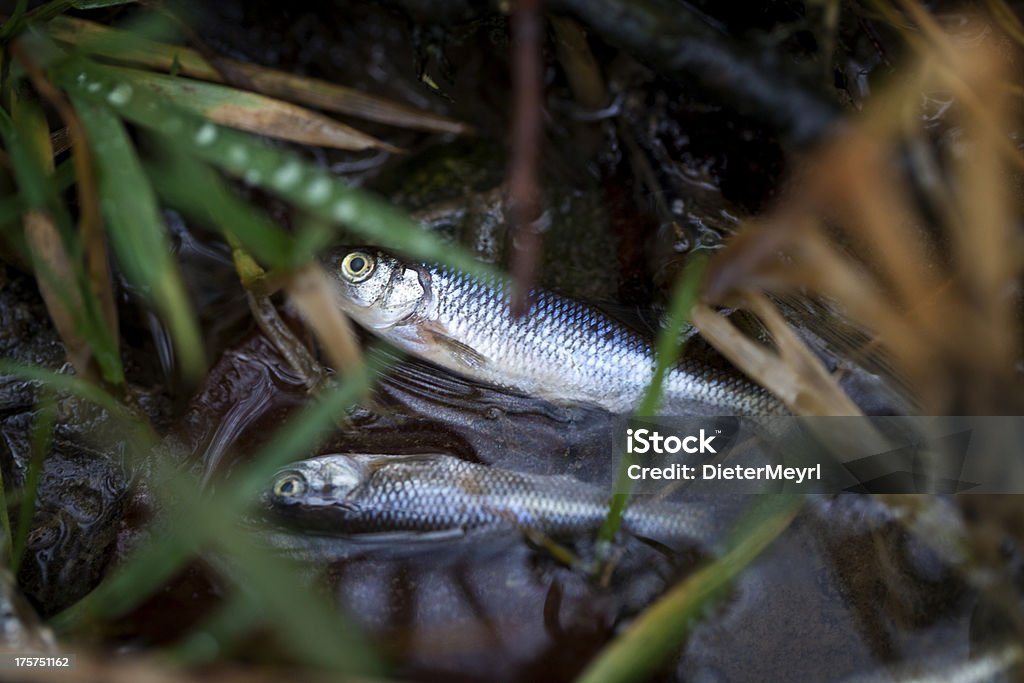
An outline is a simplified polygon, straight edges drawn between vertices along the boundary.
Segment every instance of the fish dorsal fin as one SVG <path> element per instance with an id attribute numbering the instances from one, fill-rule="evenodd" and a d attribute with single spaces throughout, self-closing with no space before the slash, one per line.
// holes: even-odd
<path id="1" fill-rule="evenodd" d="M 426 325 L 421 328 L 420 334 L 426 342 L 435 344 L 442 349 L 444 353 L 453 359 L 456 364 L 471 370 L 480 370 L 488 364 L 488 359 L 478 352 L 464 343 L 448 335 L 446 331 L 436 325 Z"/>

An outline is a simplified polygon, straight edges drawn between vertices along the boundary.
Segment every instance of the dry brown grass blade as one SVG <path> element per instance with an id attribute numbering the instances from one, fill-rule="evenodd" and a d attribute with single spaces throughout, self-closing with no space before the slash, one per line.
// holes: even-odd
<path id="1" fill-rule="evenodd" d="M 270 298 L 282 286 L 293 281 L 294 273 L 267 273 L 245 249 L 232 233 L 226 232 L 226 238 L 231 247 L 234 265 L 242 285 L 246 289 L 249 307 L 255 321 L 265 337 L 272 343 L 294 372 L 305 380 L 308 389 L 315 390 L 326 376 L 325 370 L 302 341 L 281 317 Z"/>
<path id="2" fill-rule="evenodd" d="M 263 335 L 271 342 L 296 375 L 302 379 L 306 388 L 311 391 L 317 389 L 326 376 L 326 372 L 307 347 L 281 317 L 273 303 L 269 298 L 257 295 L 249 291 L 247 297 L 251 313 Z"/>
<path id="3" fill-rule="evenodd" d="M 249 105 L 223 104 L 209 110 L 207 116 L 210 120 L 223 125 L 300 144 L 348 150 L 361 150 L 374 148 L 400 154 L 402 149 L 356 130 L 330 118 L 288 103 L 260 96 L 261 103 L 258 109 Z"/>
<path id="4" fill-rule="evenodd" d="M 322 345 L 333 367 L 339 370 L 358 367 L 363 362 L 361 350 L 351 325 L 342 311 L 339 293 L 322 267 L 315 263 L 310 263 L 299 270 L 286 282 L 285 289 L 306 323 L 314 332 Z"/>
<path id="5" fill-rule="evenodd" d="M 832 219 L 859 249 L 860 259 L 850 258 L 841 244 L 830 242 L 821 222 L 797 246 L 814 271 L 803 279 L 831 300 L 843 302 L 850 317 L 875 330 L 886 330 L 887 347 L 915 385 L 927 381 L 933 353 L 948 344 L 947 337 L 929 305 L 945 287 L 947 277 L 930 268 L 925 256 L 931 250 L 920 234 L 921 227 L 901 180 L 895 175 L 879 139 L 886 141 L 891 151 L 897 144 L 891 132 L 880 136 L 874 122 L 867 123 L 866 130 L 852 131 L 824 152 L 815 167 L 831 170 L 825 179 L 806 183 L 808 204 L 804 209 L 817 220 Z"/>
<path id="6" fill-rule="evenodd" d="M 32 210 L 25 213 L 23 219 L 25 238 L 29 248 L 41 295 L 51 319 L 64 344 L 66 354 L 77 375 L 91 382 L 97 382 L 99 377 L 90 346 L 77 331 L 73 311 L 82 311 L 82 303 L 75 282 L 74 270 L 59 233 L 52 219 L 43 212 Z"/>
<path id="7" fill-rule="evenodd" d="M 697 304 L 691 312 L 691 321 L 707 340 L 741 370 L 774 393 L 792 413 L 799 415 L 861 415 L 859 408 L 846 396 L 821 362 L 795 333 L 771 302 L 761 294 L 747 293 L 740 298 L 742 307 L 756 314 L 772 336 L 778 349 L 777 353 L 749 339 L 729 321 L 705 304 Z"/>
<path id="8" fill-rule="evenodd" d="M 988 8 L 989 12 L 1005 32 L 1009 35 L 1020 45 L 1024 45 L 1024 25 L 1005 1 L 1006 0 L 986 0 L 986 5 Z"/>
<path id="9" fill-rule="evenodd" d="M 100 375 L 93 352 L 86 339 L 80 334 L 75 315 L 83 310 L 83 303 L 76 283 L 75 268 L 52 216 L 43 210 L 33 209 L 23 215 L 24 234 L 42 297 L 54 325 L 64 344 L 67 357 L 78 375 L 92 382 L 98 382 Z M 28 135 L 33 137 L 40 167 L 52 175 L 54 169 L 52 149 L 50 145 L 50 134 L 41 111 L 24 117 Z M 12 103 L 17 117 L 18 108 L 26 106 L 16 98 Z M 27 56 L 15 45 L 11 49 L 21 57 Z M 30 60 L 26 65 L 30 75 L 34 70 Z"/>
<path id="10" fill-rule="evenodd" d="M 965 66 L 971 70 L 965 76 L 979 100 L 986 103 L 985 117 L 978 117 L 975 112 L 959 117 L 966 138 L 970 140 L 973 148 L 970 155 L 954 159 L 952 175 L 959 190 L 957 200 L 961 220 L 952 226 L 950 234 L 955 255 L 954 274 L 963 291 L 964 304 L 975 316 L 979 325 L 988 332 L 989 352 L 999 358 L 1002 365 L 1012 366 L 1017 341 L 1014 326 L 1013 300 L 1009 287 L 1019 272 L 1018 256 L 1021 244 L 1012 210 L 1012 200 L 999 150 L 1011 140 L 1006 134 L 1012 121 L 1010 106 L 1013 102 L 1001 86 L 1007 75 L 1005 61 L 991 60 L 995 63 L 968 62 Z"/>
<path id="11" fill-rule="evenodd" d="M 305 108 L 263 95 L 208 82 L 172 77 L 136 69 L 116 68 L 116 72 L 132 85 L 148 89 L 181 106 L 220 124 L 258 134 L 301 144 L 349 150 L 380 149 L 392 152 L 401 152 L 398 148 L 331 118 Z"/>
<path id="12" fill-rule="evenodd" d="M 888 163 L 887 151 L 893 148 L 892 135 L 882 136 L 864 131 L 850 132 L 846 139 L 827 150 L 821 160 L 820 167 L 832 169 L 829 178 L 816 183 L 809 183 L 816 213 L 827 218 L 834 216 L 845 225 L 856 225 L 859 229 L 845 233 L 867 262 L 876 264 L 884 286 L 904 306 L 911 305 L 939 286 L 924 257 L 924 245 L 916 234 L 917 226 L 912 205 L 905 187 Z"/>
<path id="13" fill-rule="evenodd" d="M 993 59 L 990 53 L 984 52 L 979 56 L 969 54 L 956 46 L 924 7 L 915 0 L 899 0 L 900 4 L 912 19 L 928 41 L 915 40 L 911 41 L 926 60 L 935 60 L 942 63 L 936 74 L 965 106 L 969 108 L 973 117 L 991 129 L 1000 130 L 998 121 L 992 115 L 991 102 L 980 95 L 976 87 L 979 79 L 984 82 L 990 81 L 992 74 L 981 72 L 977 69 L 992 66 L 1001 74 L 1006 75 L 1000 59 Z M 1008 138 L 1002 137 L 996 141 L 997 150 L 1020 169 L 1024 171 L 1024 156 Z"/>
<path id="14" fill-rule="evenodd" d="M 76 191 L 79 204 L 79 235 L 82 242 L 85 270 L 90 288 L 99 305 L 101 314 L 114 348 L 118 346 L 119 332 L 118 317 L 100 207 L 91 149 L 81 122 L 64 96 L 49 81 L 17 40 L 11 48 L 25 68 L 37 91 L 52 104 L 65 124 L 62 136 L 51 136 L 51 145 L 54 137 L 63 138 L 67 145 L 74 147 L 73 160 L 77 182 Z M 50 157 L 50 164 L 59 151 L 54 147 Z"/>
<path id="15" fill-rule="evenodd" d="M 330 111 L 400 127 L 435 132 L 462 134 L 472 133 L 472 128 L 463 123 L 400 103 L 321 80 L 295 75 L 256 65 L 224 59 L 226 65 L 246 78 L 258 92 Z M 49 23 L 51 35 L 61 41 L 78 45 L 87 51 L 124 62 L 169 72 L 175 69 L 180 74 L 208 81 L 223 83 L 223 76 L 196 51 L 182 47 L 147 41 L 89 21 L 68 17 L 59 17 Z"/>
<path id="16" fill-rule="evenodd" d="M 549 20 L 555 31 L 557 39 L 556 45 L 560 62 L 565 70 L 574 98 L 585 108 L 595 110 L 602 108 L 608 103 L 608 95 L 601 70 L 596 61 L 587 42 L 586 31 L 574 20 L 564 17 L 550 16 Z"/>
<path id="17" fill-rule="evenodd" d="M 912 388 L 923 414 L 1016 412 L 1024 400 L 1012 381 L 1021 332 L 1013 311 L 1013 290 L 1024 260 L 1008 189 L 1007 162 L 1019 165 L 1018 154 L 1007 154 L 1011 99 L 1005 88 L 1006 62 L 994 48 L 982 46 L 961 53 L 948 49 L 953 43 L 913 0 L 900 0 L 917 23 L 927 26 L 928 46 L 922 44 L 921 64 L 898 87 L 876 99 L 876 105 L 814 157 L 776 212 L 751 225 L 714 260 L 708 274 L 707 303 L 737 303 L 759 315 L 777 337 L 782 330 L 767 299 L 748 297 L 747 291 L 759 290 L 778 295 L 810 294 L 828 299 L 853 324 L 875 333 L 876 344 Z M 958 95 L 955 113 L 965 145 L 951 150 L 941 181 L 924 188 L 937 196 L 928 201 L 939 218 L 932 220 L 922 213 L 897 162 L 907 137 L 920 136 L 920 94 L 936 91 Z M 698 312 L 698 326 L 723 353 L 731 358 L 751 342 L 725 333 L 709 308 Z M 791 403 L 796 391 L 760 351 L 758 362 L 767 387 Z M 778 358 L 794 374 L 807 370 L 791 352 Z M 797 411 L 821 410 L 822 405 L 791 406 Z M 817 403 L 824 385 L 809 386 Z"/>

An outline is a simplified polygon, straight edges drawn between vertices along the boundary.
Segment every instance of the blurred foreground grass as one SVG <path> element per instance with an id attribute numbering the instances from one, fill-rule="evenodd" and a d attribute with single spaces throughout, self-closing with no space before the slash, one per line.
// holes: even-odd
<path id="1" fill-rule="evenodd" d="M 32 268 L 76 377 L 0 361 L 0 373 L 38 381 L 46 390 L 33 430 L 33 454 L 14 529 L 6 515 L 1 521 L 12 567 L 22 558 L 38 476 L 54 424 L 53 396 L 71 394 L 101 406 L 123 425 L 131 463 L 148 475 L 160 514 L 148 539 L 92 593 L 52 620 L 65 642 L 87 643 L 93 625 L 125 615 L 200 556 L 230 581 L 230 595 L 205 625 L 166 650 L 178 662 L 201 663 L 213 660 L 249 633 L 254 621 L 271 628 L 295 659 L 331 671 L 374 676 L 384 671 L 381 659 L 342 615 L 298 579 L 294 565 L 268 552 L 235 522 L 253 505 L 276 467 L 309 454 L 346 408 L 365 395 L 384 363 L 374 351 L 355 359 L 335 326 L 322 325 L 316 312 L 331 309 L 332 295 L 315 262 L 317 251 L 340 236 L 370 240 L 412 256 L 483 274 L 488 270 L 459 248 L 443 244 L 385 201 L 342 182 L 293 149 L 268 144 L 259 135 L 318 146 L 392 149 L 388 143 L 303 108 L 304 104 L 402 126 L 459 133 L 467 127 L 424 112 L 271 70 L 241 65 L 256 93 L 230 84 L 196 52 L 173 46 L 174 28 L 157 13 L 143 13 L 123 31 L 60 17 L 64 11 L 118 4 L 109 0 L 55 0 L 29 13 L 21 1 L 0 29 L 4 51 L 0 79 L 0 133 L 5 153 L 0 162 L 18 191 L 0 199 L 0 223 L 11 258 Z M 181 376 L 194 387 L 207 370 L 200 328 L 171 250 L 160 207 L 173 209 L 217 231 L 236 251 L 236 262 L 252 264 L 239 278 L 262 297 L 282 283 L 332 359 L 340 359 L 341 378 L 270 440 L 216 497 L 205 494 L 200 483 L 161 460 L 154 430 L 122 401 L 126 392 L 107 245 L 131 290 L 168 328 Z M 720 350 L 784 399 L 794 412 L 835 412 L 848 409 L 834 382 L 756 293 L 788 281 L 772 269 L 777 255 L 779 243 L 752 234 L 723 252 L 710 266 L 711 296 L 697 304 L 696 324 Z M 988 327 L 999 353 L 984 358 L 991 383 L 979 406 L 1003 386 L 994 379 L 1014 342 L 1005 340 L 1005 310 L 985 310 L 979 320 L 956 300 L 941 323 L 926 314 L 908 323 L 862 291 L 844 252 L 824 244 L 823 232 L 805 229 L 820 205 L 795 204 L 774 216 L 788 245 L 810 257 L 796 284 L 820 283 L 824 292 L 888 336 L 901 371 L 937 397 L 936 358 L 919 352 L 922 347 L 960 353 L 955 345 L 936 347 L 934 339 L 950 329 L 949 312 L 958 314 L 953 326 Z M 599 656 L 583 676 L 593 682 L 637 679 L 669 657 L 685 636 L 685 631 L 787 525 L 801 501 L 782 497 L 760 508 L 759 523 L 740 528 L 722 556 L 667 593 Z M 658 348 L 658 370 L 640 413 L 657 409 L 660 378 L 677 354 L 678 331 L 698 300 L 700 261 L 680 280 Z M 998 263 L 997 278 L 968 278 L 969 300 L 998 301 L 993 293 L 1018 264 L 1006 264 L 1005 214 L 970 203 L 949 214 L 981 215 L 993 236 L 977 258 Z M 743 342 L 707 303 L 740 303 L 765 318 L 780 343 L 778 356 Z M 890 143 L 905 131 L 906 99 L 894 95 L 856 133 Z M 303 218 L 294 232 L 285 231 L 235 189 L 238 181 L 280 199 Z M 906 256 L 916 250 L 882 229 L 894 208 L 905 214 L 902 200 L 862 204 L 871 212 L 868 236 Z M 914 258 L 885 262 L 906 299 L 937 290 L 934 280 L 915 282 Z M 997 165 L 1008 161 L 1005 141 L 991 137 L 991 116 L 973 128 Z M 70 158 L 55 166 L 56 149 L 45 111 L 56 115 L 71 143 Z M 1001 186 L 987 165 L 971 171 L 982 179 L 972 192 L 991 199 Z M 611 540 L 627 499 L 616 497 L 602 538 Z M 851 177 L 843 196 L 886 196 L 877 186 L 858 186 Z M 842 167 L 870 176 L 846 148 Z M 955 67 L 931 46 L 941 74 Z M 820 179 L 839 172 L 826 155 Z"/>
<path id="2" fill-rule="evenodd" d="M 223 605 L 197 631 L 166 650 L 172 660 L 194 664 L 214 660 L 259 624 L 269 627 L 299 662 L 332 671 L 366 675 L 382 673 L 382 660 L 335 608 L 296 578 L 301 574 L 286 560 L 271 554 L 237 523 L 252 507 L 275 468 L 309 453 L 347 407 L 366 394 L 383 362 L 372 352 L 360 363 L 315 312 L 332 306 L 326 278 L 316 276 L 315 253 L 341 234 L 367 239 L 416 257 L 484 275 L 488 270 L 457 247 L 441 243 L 388 204 L 333 177 L 297 153 L 266 144 L 257 134 L 308 144 L 360 149 L 385 143 L 299 106 L 271 99 L 278 95 L 399 125 L 465 130 L 437 116 L 366 98 L 266 70 L 246 69 L 263 94 L 191 79 L 221 80 L 198 54 L 161 42 L 174 34 L 159 14 L 142 14 L 128 30 L 119 31 L 60 17 L 62 11 L 83 3 L 51 3 L 26 14 L 23 2 L 2 29 L 5 53 L 0 130 L 18 193 L 0 202 L 6 245 L 33 267 L 78 377 L 0 361 L 0 373 L 37 381 L 53 394 L 74 395 L 103 407 L 123 426 L 133 470 L 146 473 L 158 513 L 146 540 L 90 594 L 51 621 L 65 643 L 86 643 L 95 626 L 128 614 L 200 556 L 232 585 Z M 125 390 L 110 268 L 103 257 L 108 241 L 126 282 L 169 330 L 178 367 L 189 384 L 196 385 L 207 370 L 201 335 L 163 224 L 160 207 L 170 207 L 218 231 L 234 248 L 242 282 L 264 297 L 267 281 L 283 283 L 333 359 L 343 358 L 343 379 L 282 428 L 216 496 L 205 495 L 200 482 L 171 466 L 146 419 L 121 404 Z M 672 320 L 658 347 L 658 373 L 644 405 L 649 413 L 657 409 L 661 377 L 679 354 L 675 340 L 695 297 L 701 269 L 694 267 L 674 297 Z M 30 476 L 22 497 L 18 529 L 6 530 L 14 563 L 23 551 L 36 482 L 53 425 L 52 409 L 42 409 L 37 420 Z M 276 196 L 308 218 L 295 232 L 286 232 L 234 190 L 232 178 Z M 70 139 L 70 159 L 54 167 L 57 153 L 42 107 L 57 112 Z M 100 63 L 94 55 L 138 66 L 171 70 L 175 77 Z M 617 497 L 604 536 L 612 539 L 626 499 Z M 77 211 L 65 201 L 70 186 L 77 192 Z"/>
<path id="3" fill-rule="evenodd" d="M 3 172 L 9 172 L 18 192 L 0 200 L 6 259 L 32 267 L 76 377 L 0 360 L 0 373 L 40 383 L 48 396 L 74 396 L 102 407 L 122 428 L 129 468 L 148 479 L 157 513 L 146 539 L 91 594 L 51 620 L 64 642 L 87 644 L 95 626 L 130 612 L 201 556 L 233 587 L 199 642 L 187 639 L 167 652 L 179 662 L 199 663 L 216 657 L 263 623 L 296 659 L 315 668 L 361 675 L 380 674 L 383 663 L 356 628 L 301 579 L 297 568 L 262 545 L 238 523 L 257 502 L 272 473 L 286 462 L 307 456 L 353 404 L 369 391 L 373 375 L 384 370 L 384 362 L 373 350 L 360 360 L 346 347 L 340 314 L 328 325 L 334 294 L 326 277 L 317 276 L 316 252 L 340 236 L 370 241 L 477 273 L 489 272 L 459 248 L 443 244 L 380 199 L 345 184 L 298 153 L 266 144 L 256 133 L 300 143 L 357 150 L 371 146 L 392 149 L 388 144 L 303 107 L 239 88 L 98 63 L 90 54 L 118 55 L 142 41 L 172 56 L 170 66 L 201 70 L 202 59 L 182 48 L 150 40 L 175 34 L 163 13 L 142 12 L 125 32 L 59 16 L 65 11 L 117 4 L 110 2 L 52 2 L 29 12 L 21 1 L 0 30 L 3 53 L 0 118 Z M 173 208 L 217 231 L 233 246 L 244 285 L 261 284 L 260 297 L 273 293 L 272 281 L 288 290 L 333 360 L 341 359 L 342 378 L 326 386 L 308 408 L 282 428 L 233 480 L 211 497 L 196 479 L 176 469 L 144 417 L 121 402 L 126 392 L 107 243 L 131 292 L 157 315 L 169 332 L 177 366 L 187 386 L 196 386 L 207 371 L 202 336 L 161 216 L 161 207 Z M 337 87 L 261 69 L 253 78 L 273 93 L 394 124 L 460 132 L 466 128 L 440 116 Z M 33 431 L 33 453 L 14 529 L 6 514 L 10 503 L 2 500 L 6 555 L 15 569 L 24 550 L 38 478 L 54 423 L 53 398 L 44 398 Z M 280 198 L 304 218 L 295 232 L 284 231 L 231 186 L 231 177 Z M 52 160 L 63 151 L 53 146 L 57 131 L 70 139 L 70 157 L 56 168 Z M 57 115 L 64 129 L 51 132 L 44 108 Z M 77 200 L 69 206 L 66 191 L 73 186 Z"/>

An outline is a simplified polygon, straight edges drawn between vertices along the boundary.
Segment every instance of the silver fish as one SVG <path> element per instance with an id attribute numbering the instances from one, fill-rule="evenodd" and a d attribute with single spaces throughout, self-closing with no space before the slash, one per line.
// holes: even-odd
<path id="1" fill-rule="evenodd" d="M 595 533 L 607 515 L 609 493 L 570 476 L 529 474 L 473 463 L 445 454 L 402 455 L 332 454 L 300 461 L 279 472 L 265 500 L 272 512 L 304 531 L 348 537 L 403 532 L 446 537 L 472 533 L 530 530 L 555 538 L 573 538 Z M 634 535 L 654 540 L 674 548 L 709 545 L 720 526 L 705 506 L 638 498 L 626 509 L 622 526 Z"/>
<path id="2" fill-rule="evenodd" d="M 502 282 L 481 280 L 441 267 L 404 261 L 376 248 L 335 249 L 323 261 L 339 283 L 343 308 L 357 323 L 407 352 L 472 379 L 563 404 L 580 403 L 594 405 L 619 414 L 636 409 L 655 370 L 651 342 L 593 308 L 549 292 L 535 291 L 531 311 L 518 321 L 510 316 L 508 287 Z M 664 376 L 664 412 L 751 415 L 786 414 L 784 406 L 766 391 L 735 372 L 724 372 L 693 359 L 685 359 Z"/>

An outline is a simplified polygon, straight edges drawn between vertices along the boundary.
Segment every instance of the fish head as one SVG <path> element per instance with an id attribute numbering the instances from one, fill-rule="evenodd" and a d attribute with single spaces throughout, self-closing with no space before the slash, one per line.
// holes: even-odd
<path id="1" fill-rule="evenodd" d="M 350 496 L 366 479 L 365 469 L 354 459 L 341 455 L 329 455 L 297 462 L 278 472 L 265 499 L 271 509 L 291 516 L 313 514 L 318 510 L 345 506 Z"/>
<path id="2" fill-rule="evenodd" d="M 372 330 L 382 330 L 401 323 L 413 315 L 427 295 L 427 289 L 421 276 L 421 270 L 381 250 L 368 247 L 336 248 L 323 257 L 324 264 L 338 284 L 343 310 L 361 325 Z"/>

